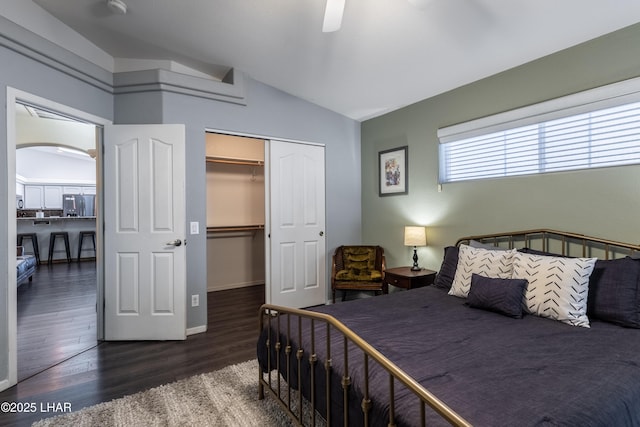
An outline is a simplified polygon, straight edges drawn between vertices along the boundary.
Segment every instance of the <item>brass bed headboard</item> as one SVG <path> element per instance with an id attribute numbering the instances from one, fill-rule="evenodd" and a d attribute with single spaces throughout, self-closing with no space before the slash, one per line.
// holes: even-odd
<path id="1" fill-rule="evenodd" d="M 640 245 L 621 242 L 574 233 L 547 229 L 535 229 L 531 230 L 471 236 L 460 238 L 455 245 L 467 244 L 472 240 L 491 245 L 510 249 L 527 247 L 533 249 L 565 256 L 592 257 L 603 259 L 610 259 L 628 256 L 636 256 L 640 251 Z"/>

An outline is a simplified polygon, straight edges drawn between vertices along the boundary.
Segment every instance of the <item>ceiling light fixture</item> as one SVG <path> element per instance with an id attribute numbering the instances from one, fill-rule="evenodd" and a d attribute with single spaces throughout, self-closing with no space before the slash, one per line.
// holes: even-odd
<path id="1" fill-rule="evenodd" d="M 345 0 L 327 0 L 326 5 L 323 25 L 322 32 L 334 32 L 340 29 L 342 21 L 344 10 L 345 4 Z"/>
<path id="2" fill-rule="evenodd" d="M 127 5 L 121 0 L 107 0 L 107 5 L 113 14 L 125 15 L 127 12 Z"/>

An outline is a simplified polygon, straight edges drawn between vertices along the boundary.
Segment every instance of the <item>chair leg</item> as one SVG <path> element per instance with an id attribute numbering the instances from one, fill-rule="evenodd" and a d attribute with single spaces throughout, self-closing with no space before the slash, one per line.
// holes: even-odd
<path id="1" fill-rule="evenodd" d="M 336 292 L 333 288 L 332 292 L 332 296 L 333 304 L 335 304 L 335 296 Z"/>
<path id="2" fill-rule="evenodd" d="M 343 303 L 346 299 L 346 292 L 348 291 L 344 290 L 343 289 L 342 298 Z"/>
<path id="3" fill-rule="evenodd" d="M 69 235 L 65 235 L 64 238 L 65 247 L 67 259 L 68 264 L 69 263 L 71 263 L 71 259 L 70 244 L 68 236 Z"/>

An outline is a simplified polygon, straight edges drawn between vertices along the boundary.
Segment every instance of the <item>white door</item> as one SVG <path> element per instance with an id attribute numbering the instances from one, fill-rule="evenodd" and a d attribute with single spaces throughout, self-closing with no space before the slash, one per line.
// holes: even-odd
<path id="1" fill-rule="evenodd" d="M 298 308 L 322 304 L 326 303 L 326 257 L 324 232 L 325 228 L 325 200 L 324 147 L 312 145 L 274 141 L 269 141 L 269 186 L 270 278 L 266 292 L 266 299 L 268 303 Z"/>
<path id="2" fill-rule="evenodd" d="M 185 171 L 185 129 L 183 125 L 118 125 L 105 127 L 104 156 L 104 212 L 105 224 L 104 237 L 105 253 L 105 340 L 177 340 L 186 338 L 185 221 L 184 181 Z"/>

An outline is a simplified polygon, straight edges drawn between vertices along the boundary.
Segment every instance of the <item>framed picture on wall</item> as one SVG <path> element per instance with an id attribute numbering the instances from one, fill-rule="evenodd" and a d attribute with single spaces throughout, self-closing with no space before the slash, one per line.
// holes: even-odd
<path id="1" fill-rule="evenodd" d="M 408 194 L 408 147 L 405 146 L 379 152 L 379 196 L 384 196 Z"/>

